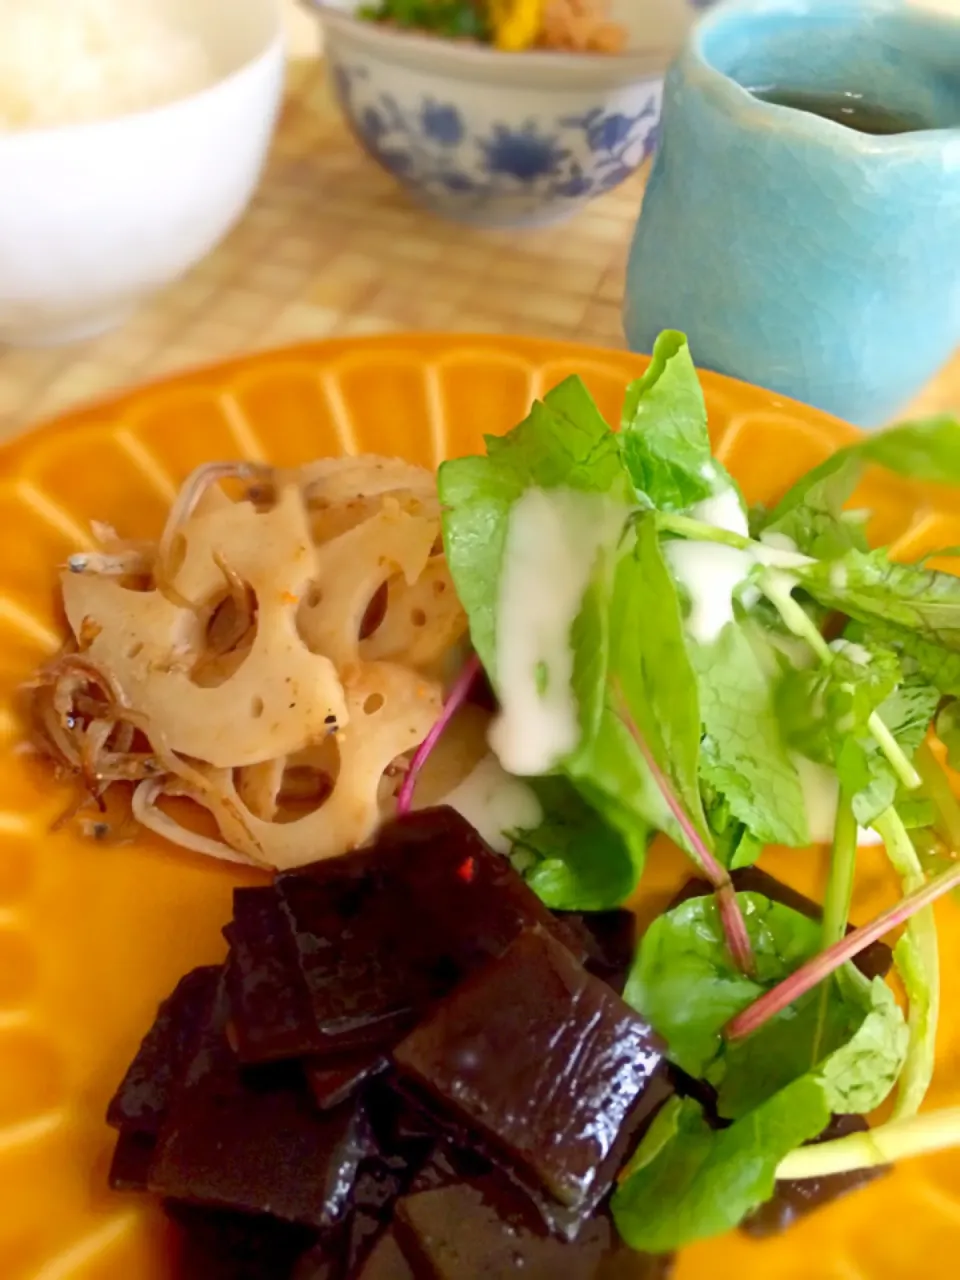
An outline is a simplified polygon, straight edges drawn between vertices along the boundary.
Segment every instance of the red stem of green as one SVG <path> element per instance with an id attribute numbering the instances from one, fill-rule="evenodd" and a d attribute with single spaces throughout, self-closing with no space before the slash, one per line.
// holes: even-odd
<path id="1" fill-rule="evenodd" d="M 417 779 L 423 767 L 442 736 L 457 710 L 464 704 L 474 683 L 481 671 L 480 659 L 474 653 L 466 663 L 445 700 L 441 714 L 437 721 L 415 753 L 399 793 L 396 812 L 400 817 L 410 811 Z"/>
<path id="2" fill-rule="evenodd" d="M 617 681 L 615 685 L 617 713 L 635 741 L 662 796 L 678 824 L 702 870 L 716 890 L 717 905 L 729 951 L 737 966 L 746 974 L 753 974 L 755 967 L 751 944 L 744 919 L 729 875 L 710 850 L 687 813 L 630 712 Z"/>
<path id="3" fill-rule="evenodd" d="M 890 931 L 935 902 L 960 884 L 960 864 L 936 876 L 872 922 L 858 928 L 829 948 L 813 958 L 735 1017 L 726 1027 L 724 1034 L 728 1041 L 741 1039 L 757 1031 L 769 1020 L 827 978 L 841 966 Z"/>

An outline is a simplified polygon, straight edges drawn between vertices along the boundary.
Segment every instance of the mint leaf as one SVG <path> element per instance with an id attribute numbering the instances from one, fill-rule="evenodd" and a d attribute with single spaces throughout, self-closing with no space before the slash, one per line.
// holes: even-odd
<path id="1" fill-rule="evenodd" d="M 938 701 L 937 691 L 916 675 L 903 680 L 900 662 L 893 650 L 882 645 L 869 649 L 862 644 L 844 639 L 832 643 L 833 661 L 811 670 L 787 670 L 777 689 L 776 706 L 783 732 L 793 748 L 810 759 L 835 769 L 840 783 L 853 798 L 854 813 L 860 826 L 868 826 L 896 800 L 898 785 L 896 774 L 873 737 L 868 722 L 876 711 L 908 760 L 912 760 L 927 731 Z"/>
<path id="2" fill-rule="evenodd" d="M 704 735 L 700 768 L 701 778 L 725 800 L 731 814 L 742 823 L 756 842 L 801 847 L 810 843 L 803 792 L 797 770 L 789 758 L 775 710 L 771 682 L 749 639 L 738 624 L 728 624 L 711 646 L 693 646 L 692 661 L 698 677 Z"/>
<path id="3" fill-rule="evenodd" d="M 878 707 L 878 713 L 908 760 L 912 761 L 928 730 L 939 700 L 939 692 L 919 676 L 910 676 Z M 870 779 L 853 798 L 854 813 L 859 826 L 868 827 L 893 803 L 910 805 L 899 797 L 899 784 L 893 769 L 875 742 L 865 756 Z"/>
<path id="4" fill-rule="evenodd" d="M 792 747 L 816 762 L 832 766 L 849 792 L 854 793 L 868 785 L 872 777 L 869 758 L 877 748 L 867 725 L 872 715 L 894 691 L 901 676 L 901 666 L 892 651 L 882 649 L 874 652 L 844 639 L 831 644 L 832 660 L 812 669 L 788 671 L 781 680 L 776 695 L 777 712 L 785 734 Z"/>
<path id="5" fill-rule="evenodd" d="M 874 647 L 885 645 L 896 653 L 908 673 L 914 674 L 946 696 L 960 697 L 960 652 L 954 652 L 907 629 L 886 624 L 879 620 L 873 620 L 868 626 L 853 622 L 846 630 L 847 636 L 861 643 L 869 643 Z"/>
<path id="6" fill-rule="evenodd" d="M 607 495 L 624 503 L 631 497 L 629 483 L 621 461 L 619 444 L 580 378 L 570 378 L 534 405 L 526 420 L 504 437 L 486 437 L 487 455 L 450 460 L 440 466 L 437 488 L 444 508 L 443 533 L 446 555 L 457 591 L 469 618 L 472 642 L 488 673 L 495 682 L 498 591 L 511 508 L 527 488 L 565 488 Z"/>
<path id="7" fill-rule="evenodd" d="M 759 519 L 754 526 L 756 533 L 778 533 L 791 538 L 803 553 L 822 559 L 833 559 L 853 549 L 867 550 L 862 527 L 852 514 L 842 511 L 859 483 L 866 463 L 878 464 L 905 477 L 932 483 L 960 485 L 960 422 L 951 417 L 943 416 L 896 427 L 865 438 L 859 443 L 840 450 L 799 480 L 772 511 Z"/>
<path id="8" fill-rule="evenodd" d="M 728 1231 L 738 1225 L 751 1211 L 773 1195 L 777 1165 L 792 1150 L 822 1133 L 831 1114 L 823 1086 L 811 1077 L 801 1078 L 726 1130 L 711 1130 L 698 1104 L 687 1098 L 675 1118 L 676 1134 L 617 1188 L 611 1207 L 618 1231 L 632 1248 L 655 1253 L 667 1252 Z"/>
<path id="9" fill-rule="evenodd" d="M 928 483 L 960 485 L 960 421 L 951 415 L 939 415 L 928 419 L 905 423 L 870 436 L 849 450 L 865 461 L 877 464 L 905 477 Z"/>
<path id="10" fill-rule="evenodd" d="M 747 977 L 735 967 L 726 945 L 714 898 L 696 898 L 659 917 L 644 934 L 625 991 L 625 1001 L 643 1015 L 667 1043 L 669 1058 L 694 1078 L 712 1075 L 711 1068 L 720 1067 L 723 1052 L 721 1031 L 729 1020 L 819 951 L 820 924 L 757 893 L 738 893 L 737 898 L 743 912 L 756 963 L 756 979 Z"/>
<path id="11" fill-rule="evenodd" d="M 599 911 L 621 905 L 635 889 L 645 855 L 645 830 L 640 828 L 633 846 L 575 791 L 571 783 L 561 778 L 546 778 L 533 782 L 545 816 L 539 828 L 515 833 L 513 853 L 523 861 L 525 879 L 545 904 L 553 910 Z"/>
<path id="12" fill-rule="evenodd" d="M 666 330 L 657 338 L 648 372 L 628 388 L 623 411 L 621 438 L 626 463 L 636 490 L 654 507 L 662 511 L 683 511 L 732 483 L 723 467 L 713 459 L 707 426 L 707 412 L 700 383 L 684 334 Z"/>
<path id="13" fill-rule="evenodd" d="M 871 552 L 849 551 L 841 559 L 801 566 L 795 572 L 802 586 L 821 603 L 865 624 L 877 622 L 916 632 L 926 640 L 954 651 L 960 650 L 960 577 L 889 561 L 886 549 Z"/>
<path id="14" fill-rule="evenodd" d="M 856 487 L 862 473 L 862 463 L 841 451 L 812 471 L 791 490 L 774 510 L 754 525 L 755 536 L 762 538 L 774 534 L 787 538 L 804 554 L 821 559 L 834 559 L 853 549 L 868 550 L 863 521 L 855 515 L 847 515 L 843 509 Z"/>

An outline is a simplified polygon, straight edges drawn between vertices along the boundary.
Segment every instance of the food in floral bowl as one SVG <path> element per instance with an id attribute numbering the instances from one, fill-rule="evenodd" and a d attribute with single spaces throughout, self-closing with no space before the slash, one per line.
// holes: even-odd
<path id="1" fill-rule="evenodd" d="M 704 0 L 461 0 L 373 0 L 304 0 L 323 19 L 326 52 L 336 94 L 349 125 L 366 151 L 401 183 L 414 199 L 444 217 L 478 226 L 505 227 L 533 226 L 561 221 L 636 172 L 655 146 L 664 70 Z"/>

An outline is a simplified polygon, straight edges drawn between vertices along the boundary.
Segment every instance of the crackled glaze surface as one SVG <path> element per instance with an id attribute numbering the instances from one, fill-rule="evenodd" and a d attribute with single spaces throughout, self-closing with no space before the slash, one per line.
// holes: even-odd
<path id="1" fill-rule="evenodd" d="M 887 0 L 741 0 L 708 13 L 666 78 L 660 147 L 649 180 L 627 275 L 626 331 L 631 348 L 650 351 L 656 333 L 669 326 L 685 332 L 698 359 L 711 368 L 768 385 L 870 428 L 896 416 L 952 354 L 960 337 L 960 254 L 960 25 L 956 3 L 941 16 Z M 802 112 L 759 101 L 744 89 L 774 85 L 818 94 L 868 85 L 871 99 L 929 122 L 926 129 L 881 139 Z"/>
<path id="2" fill-rule="evenodd" d="M 160 1000 L 186 968 L 220 958 L 233 885 L 257 875 L 205 862 L 142 836 L 128 846 L 106 847 L 48 831 L 67 796 L 16 749 L 21 733 L 13 703 L 17 686 L 60 641 L 54 590 L 56 564 L 89 540 L 88 519 L 108 520 L 128 535 L 156 535 L 178 483 L 194 465 L 212 458 L 248 457 L 293 464 L 321 454 L 362 451 L 399 454 L 427 465 L 480 447 L 483 432 L 502 432 L 521 418 L 532 399 L 573 371 L 583 374 L 611 422 L 617 419 L 624 382 L 646 366 L 642 357 L 530 340 L 417 338 L 322 344 L 261 356 L 144 390 L 41 429 L 0 452 L 0 1051 L 0 1274 L 4 1280 L 171 1280 L 174 1266 L 163 1223 L 143 1201 L 109 1194 L 104 1185 L 112 1137 L 102 1121 L 105 1104 Z M 677 1280 L 912 1280 L 921 1264 L 928 1280 L 951 1274 L 960 1239 L 960 1154 L 910 1164 L 850 1201 L 838 1203 L 781 1240 L 760 1244 L 736 1237 L 690 1250 L 680 1261 Z M 762 392 L 707 374 L 704 379 L 716 446 L 751 502 L 770 497 L 853 434 L 849 428 Z M 876 508 L 872 532 L 906 556 L 960 542 L 960 514 L 954 497 L 868 475 L 860 498 Z M 948 903 L 940 908 L 946 1010 L 933 1103 L 960 1102 L 960 915 Z M 657 850 L 638 912 L 648 918 L 683 874 L 669 850 Z M 892 890 L 876 850 L 862 865 L 855 906 L 858 918 L 875 911 Z M 823 868 L 821 855 L 773 855 L 765 863 L 802 889 L 817 889 Z"/>

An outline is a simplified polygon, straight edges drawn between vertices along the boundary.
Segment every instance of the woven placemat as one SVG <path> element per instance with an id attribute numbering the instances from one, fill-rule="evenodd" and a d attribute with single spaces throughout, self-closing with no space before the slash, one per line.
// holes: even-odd
<path id="1" fill-rule="evenodd" d="M 361 153 L 347 131 L 327 89 L 322 64 L 307 62 L 291 66 L 287 99 L 263 182 L 245 218 L 226 241 L 188 276 L 143 306 L 121 329 L 91 342 L 50 350 L 0 349 L 0 436 L 121 387 L 233 355 L 303 339 L 412 329 L 471 332 L 520 332 L 614 346 L 622 345 L 621 303 L 626 255 L 642 197 L 642 175 L 594 203 L 574 220 L 547 230 L 480 232 L 441 221 L 411 205 L 393 181 Z M 922 411 L 960 407 L 960 358 L 923 396 Z"/>

